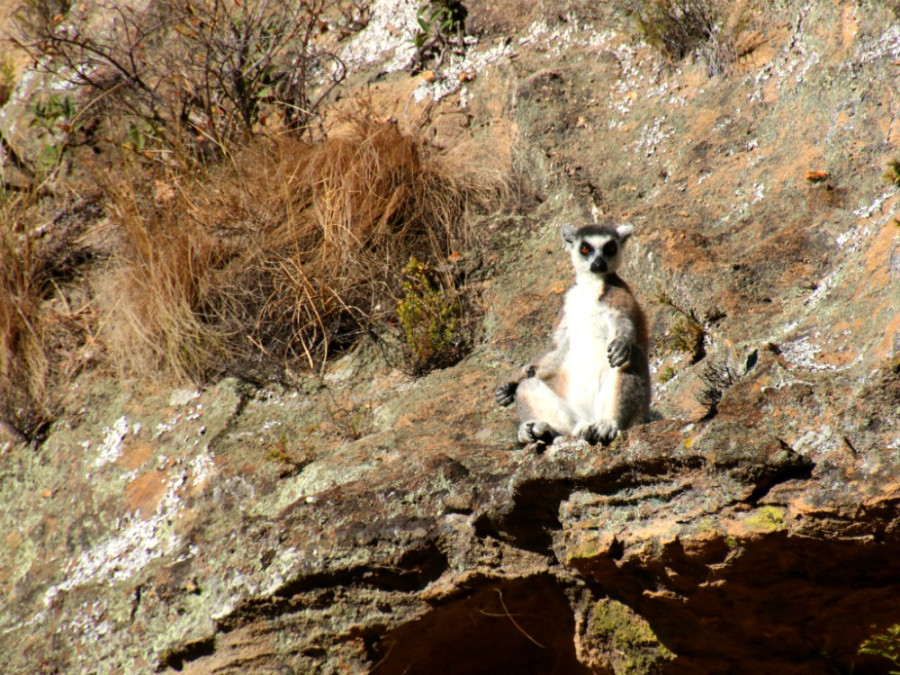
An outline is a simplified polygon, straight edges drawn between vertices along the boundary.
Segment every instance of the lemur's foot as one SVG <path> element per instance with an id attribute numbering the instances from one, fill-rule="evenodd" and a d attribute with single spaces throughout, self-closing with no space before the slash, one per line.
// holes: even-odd
<path id="1" fill-rule="evenodd" d="M 518 386 L 518 382 L 508 382 L 501 385 L 494 391 L 494 395 L 496 403 L 501 406 L 506 407 L 510 405 L 514 402 L 516 393 Z"/>
<path id="2" fill-rule="evenodd" d="M 521 444 L 541 443 L 547 445 L 551 444 L 554 438 L 559 435 L 550 425 L 544 422 L 536 421 L 529 421 L 521 424 L 518 431 L 518 439 Z"/>
<path id="3" fill-rule="evenodd" d="M 599 420 L 592 423 L 582 423 L 577 426 L 574 431 L 574 435 L 586 441 L 591 444 L 601 443 L 603 445 L 608 445 L 616 438 L 620 431 L 618 426 L 613 420 Z"/>

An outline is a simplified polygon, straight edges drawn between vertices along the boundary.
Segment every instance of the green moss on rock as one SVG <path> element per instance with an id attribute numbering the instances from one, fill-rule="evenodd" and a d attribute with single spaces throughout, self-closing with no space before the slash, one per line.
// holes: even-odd
<path id="1" fill-rule="evenodd" d="M 666 646 L 661 643 L 647 621 L 620 602 L 607 598 L 599 601 L 595 604 L 588 619 L 583 642 L 587 649 L 592 668 L 611 669 L 616 675 L 640 675 L 660 672 L 665 663 L 674 659 L 674 655 Z"/>
<path id="2" fill-rule="evenodd" d="M 786 511 L 784 508 L 775 506 L 763 506 L 751 512 L 744 520 L 744 525 L 755 531 L 762 532 L 773 532 L 785 529 L 785 517 Z"/>

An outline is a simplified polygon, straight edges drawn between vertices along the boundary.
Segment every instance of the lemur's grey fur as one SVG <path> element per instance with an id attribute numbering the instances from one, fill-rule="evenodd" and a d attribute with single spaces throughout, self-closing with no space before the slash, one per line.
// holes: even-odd
<path id="1" fill-rule="evenodd" d="M 521 423 L 517 436 L 521 443 L 549 443 L 558 435 L 574 435 L 593 443 L 609 444 L 622 430 L 647 420 L 650 403 L 650 382 L 648 360 L 648 335 L 645 316 L 629 288 L 615 273 L 621 264 L 623 246 L 633 232 L 632 226 L 588 225 L 579 229 L 564 225 L 561 234 L 575 270 L 575 283 L 566 293 L 563 309 L 553 336 L 554 348 L 521 371 L 518 378 L 499 387 L 495 392 L 496 401 L 504 407 L 516 401 Z"/>

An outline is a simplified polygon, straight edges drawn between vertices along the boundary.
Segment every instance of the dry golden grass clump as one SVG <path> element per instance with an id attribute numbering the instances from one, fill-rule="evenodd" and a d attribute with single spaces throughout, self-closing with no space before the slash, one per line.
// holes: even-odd
<path id="1" fill-rule="evenodd" d="M 46 227 L 34 226 L 47 217 L 34 193 L 0 194 L 0 421 L 6 429 L 27 440 L 39 439 L 59 407 L 65 383 L 95 356 L 89 345 L 91 337 L 92 313 L 82 294 L 73 290 L 72 282 L 90 255 L 76 242 L 82 228 L 74 223 L 82 220 L 84 213 L 73 216 L 72 209 L 55 209 L 57 215 Z"/>
<path id="2" fill-rule="evenodd" d="M 214 258 L 219 248 L 211 233 L 187 214 L 182 196 L 173 193 L 162 200 L 156 199 L 147 186 L 139 184 L 137 174 L 130 174 L 126 179 L 106 182 L 103 188 L 110 199 L 114 221 L 121 229 L 121 248 L 112 265 L 110 287 L 106 289 L 107 300 L 104 308 L 101 335 L 118 370 L 128 374 L 149 374 L 164 368 L 180 379 L 196 377 L 211 370 L 226 353 L 222 322 L 218 316 L 204 314 L 215 295 L 212 286 L 219 270 Z"/>
<path id="3" fill-rule="evenodd" d="M 9 199 L 0 206 L 0 393 L 1 417 L 24 437 L 30 436 L 42 419 L 47 385 L 48 359 L 44 347 L 44 332 L 40 315 L 41 294 L 37 259 L 32 238 L 17 232 L 16 222 L 20 206 Z"/>
<path id="4" fill-rule="evenodd" d="M 201 176 L 169 175 L 150 181 L 135 171 L 125 181 L 108 179 L 125 245 L 104 338 L 125 369 L 143 374 L 161 369 L 180 377 L 201 380 L 226 372 L 247 376 L 299 362 L 313 368 L 321 367 L 329 355 L 346 348 L 374 325 L 395 314 L 402 272 L 412 255 L 444 273 L 445 292 L 457 293 L 448 260 L 456 252 L 477 249 L 472 213 L 496 200 L 502 188 L 499 170 L 472 170 L 472 157 L 462 153 L 455 160 L 400 132 L 396 124 L 355 119 L 348 132 L 315 144 L 289 138 L 257 143 Z"/>
<path id="5" fill-rule="evenodd" d="M 282 375 L 285 368 L 319 368 L 366 333 L 392 331 L 399 341 L 415 336 L 407 351 L 408 369 L 418 374 L 454 362 L 466 354 L 466 328 L 475 325 L 473 304 L 466 299 L 465 274 L 479 258 L 476 217 L 503 196 L 503 169 L 460 146 L 455 154 L 440 152 L 392 125 L 361 117 L 343 133 L 316 144 L 290 137 L 257 142 L 234 152 L 228 161 L 210 166 L 128 162 L 94 173 L 102 198 L 67 206 L 51 193 L 0 198 L 0 424 L 5 432 L 37 441 L 61 409 L 69 381 L 85 367 L 109 359 L 119 373 L 151 380 L 164 376 L 201 383 L 226 374 L 257 380 Z M 420 278 L 429 282 L 412 293 L 410 282 Z M 410 278 L 412 261 L 422 273 Z"/>

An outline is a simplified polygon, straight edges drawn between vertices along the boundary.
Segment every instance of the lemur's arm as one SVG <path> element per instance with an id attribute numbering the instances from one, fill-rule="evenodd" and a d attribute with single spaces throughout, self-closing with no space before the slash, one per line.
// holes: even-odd
<path id="1" fill-rule="evenodd" d="M 561 366 L 568 348 L 568 335 L 565 317 L 561 317 L 555 328 L 553 336 L 553 349 L 541 356 L 523 369 L 527 377 L 536 377 L 543 380 L 547 380 L 554 376 Z"/>
<path id="2" fill-rule="evenodd" d="M 628 313 L 620 310 L 614 314 L 612 321 L 613 338 L 608 345 L 608 356 L 610 365 L 615 368 L 626 366 L 630 360 L 632 347 L 635 343 L 637 334 L 636 327 Z"/>
<path id="3" fill-rule="evenodd" d="M 564 317 L 562 317 L 555 328 L 553 336 L 554 348 L 541 356 L 533 362 L 523 367 L 512 379 L 501 385 L 494 392 L 496 402 L 503 407 L 513 404 L 519 383 L 526 378 L 535 377 L 543 380 L 547 380 L 553 377 L 561 365 L 568 346 L 568 341 Z"/>

